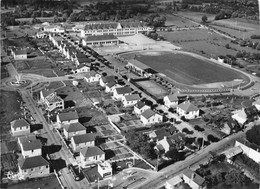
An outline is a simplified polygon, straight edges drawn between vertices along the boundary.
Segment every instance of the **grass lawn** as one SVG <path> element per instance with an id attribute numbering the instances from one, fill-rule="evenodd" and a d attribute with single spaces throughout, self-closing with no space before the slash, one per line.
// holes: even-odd
<path id="1" fill-rule="evenodd" d="M 61 187 L 56 177 L 54 176 L 50 176 L 52 177 L 48 177 L 35 180 L 29 181 L 25 181 L 25 182 L 13 185 L 8 185 L 8 189 L 39 189 L 39 188 L 44 189 L 61 189 Z"/>
<path id="2" fill-rule="evenodd" d="M 57 76 L 52 69 L 38 69 L 36 70 L 23 70 L 22 73 L 28 73 L 41 75 L 47 77 L 55 77 Z"/>
<path id="3" fill-rule="evenodd" d="M 18 92 L 14 92 L 1 90 L 0 93 L 0 105 L 1 103 L 0 110 L 0 126 L 1 134 L 0 134 L 3 140 L 9 138 L 10 136 L 10 122 L 23 116 L 21 114 L 22 112 L 20 108 L 20 104 L 22 100 L 21 97 Z"/>
<path id="4" fill-rule="evenodd" d="M 54 89 L 55 90 L 59 88 L 64 87 L 64 83 L 60 81 L 54 81 L 56 82 L 51 82 L 47 88 L 50 89 Z"/>
<path id="5" fill-rule="evenodd" d="M 242 75 L 238 72 L 221 66 L 220 65 L 198 59 L 192 56 L 187 55 L 183 54 L 176 54 L 169 52 L 144 52 L 146 53 L 139 52 L 141 53 L 136 53 L 137 57 L 136 59 L 140 61 L 154 69 L 166 75 L 177 82 L 189 85 L 210 83 L 227 81 L 231 81 L 235 79 L 247 79 L 247 77 Z"/>

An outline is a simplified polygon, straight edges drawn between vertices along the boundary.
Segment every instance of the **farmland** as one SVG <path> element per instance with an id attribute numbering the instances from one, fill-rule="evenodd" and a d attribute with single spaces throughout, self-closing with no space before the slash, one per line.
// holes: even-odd
<path id="1" fill-rule="evenodd" d="M 227 81 L 231 81 L 237 79 L 249 80 L 248 78 L 240 73 L 213 63 L 201 60 L 192 56 L 181 54 L 175 54 L 171 52 L 158 52 L 152 53 L 138 53 L 136 59 L 140 61 L 154 69 L 166 75 L 175 81 L 183 84 L 190 85 L 210 83 Z M 125 55 L 129 57 L 131 55 Z"/>

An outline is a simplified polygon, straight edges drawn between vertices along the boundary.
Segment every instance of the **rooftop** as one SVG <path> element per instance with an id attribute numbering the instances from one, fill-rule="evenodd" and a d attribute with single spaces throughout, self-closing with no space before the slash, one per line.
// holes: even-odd
<path id="1" fill-rule="evenodd" d="M 150 68 L 150 67 L 139 61 L 135 59 L 132 59 L 128 61 L 129 63 L 143 70 Z"/>
<path id="2" fill-rule="evenodd" d="M 11 127 L 14 128 L 19 128 L 28 126 L 29 128 L 30 125 L 26 120 L 22 118 L 22 119 L 15 120 L 11 122 Z"/>
<path id="3" fill-rule="evenodd" d="M 44 98 L 51 94 L 55 92 L 55 90 L 53 89 L 44 89 L 41 91 Z"/>
<path id="4" fill-rule="evenodd" d="M 66 112 L 57 114 L 57 115 L 59 118 L 61 122 L 66 121 L 77 119 L 79 118 L 79 117 L 76 111 L 69 111 L 71 112 Z"/>
<path id="5" fill-rule="evenodd" d="M 46 99 L 49 103 L 60 102 L 64 100 L 59 96 L 53 93 L 51 94 L 50 95 L 46 97 Z"/>
<path id="6" fill-rule="evenodd" d="M 115 80 L 115 76 L 104 76 L 103 78 L 102 76 L 102 81 L 105 83 L 107 83 Z"/>
<path id="7" fill-rule="evenodd" d="M 132 91 L 130 87 L 120 87 L 115 89 L 118 95 L 119 94 L 125 94 L 133 92 Z"/>
<path id="8" fill-rule="evenodd" d="M 133 94 L 129 95 L 126 95 L 125 97 L 126 101 L 129 101 L 140 100 L 140 96 L 137 94 Z"/>
<path id="9" fill-rule="evenodd" d="M 99 155 L 105 154 L 105 152 L 103 152 L 100 148 L 96 146 L 91 146 L 93 147 L 87 147 L 82 149 L 80 152 L 83 156 L 87 158 L 87 157 L 91 157 Z"/>
<path id="10" fill-rule="evenodd" d="M 85 41 L 88 41 L 86 42 L 91 41 L 97 41 L 112 40 L 117 40 L 118 38 L 116 36 L 112 35 L 97 35 L 95 36 L 87 36 L 85 39 Z"/>
<path id="11" fill-rule="evenodd" d="M 50 163 L 41 156 L 34 156 L 36 157 L 31 157 L 23 159 L 22 159 L 19 161 L 18 162 L 19 167 L 23 170 L 25 169 L 29 169 L 38 167 L 50 165 L 48 164 Z"/>
<path id="12" fill-rule="evenodd" d="M 136 106 L 139 110 L 140 109 L 144 107 L 145 106 L 146 106 L 144 102 L 140 101 L 136 104 Z"/>
<path id="13" fill-rule="evenodd" d="M 199 109 L 191 103 L 189 102 L 184 102 L 180 104 L 179 103 L 178 107 L 186 112 L 189 112 L 198 111 Z"/>
<path id="14" fill-rule="evenodd" d="M 86 133 L 88 134 L 78 135 L 72 137 L 76 145 L 77 144 L 84 143 L 86 142 L 95 141 L 95 137 L 93 133 Z"/>
<path id="15" fill-rule="evenodd" d="M 187 176 L 188 178 L 193 179 L 193 183 L 194 181 L 197 185 L 202 186 L 205 181 L 205 179 L 201 177 L 201 176 L 194 172 L 190 169 L 186 169 L 185 171 L 184 169 L 183 175 Z"/>
<path id="16" fill-rule="evenodd" d="M 144 111 L 141 115 L 147 119 L 148 119 L 156 114 L 155 112 L 150 109 L 148 109 Z"/>
<path id="17" fill-rule="evenodd" d="M 14 51 L 15 55 L 22 55 L 27 54 L 27 50 L 25 49 L 19 49 L 21 50 L 16 50 Z"/>
<path id="18" fill-rule="evenodd" d="M 178 95 L 176 94 L 172 94 L 167 96 L 170 101 L 170 102 L 174 102 L 179 100 L 178 97 Z"/>
<path id="19" fill-rule="evenodd" d="M 72 123 L 70 124 L 65 126 L 64 129 L 68 132 L 75 132 L 85 130 L 87 129 L 80 123 Z"/>
<path id="20" fill-rule="evenodd" d="M 24 151 L 32 150 L 36 149 L 40 149 L 42 148 L 42 144 L 41 144 L 40 140 L 36 139 L 35 135 L 28 135 L 30 136 L 19 137 L 19 140 Z"/>
<path id="21" fill-rule="evenodd" d="M 183 182 L 183 181 L 180 176 L 176 175 L 178 176 L 176 176 L 168 180 L 167 183 L 168 183 L 173 186 L 182 182 Z"/>

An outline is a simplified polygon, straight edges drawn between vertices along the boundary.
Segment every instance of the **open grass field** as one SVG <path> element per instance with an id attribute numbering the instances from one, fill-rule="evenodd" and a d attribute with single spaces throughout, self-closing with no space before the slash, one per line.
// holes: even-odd
<path id="1" fill-rule="evenodd" d="M 40 75 L 47 77 L 55 77 L 57 76 L 53 70 L 51 69 L 39 69 L 35 70 L 23 70 L 22 73 L 28 73 Z"/>
<path id="2" fill-rule="evenodd" d="M 138 55 L 136 59 L 140 61 L 154 69 L 164 74 L 177 82 L 188 85 L 202 84 L 219 82 L 230 81 L 237 79 L 242 79 L 247 80 L 248 78 L 240 73 L 213 63 L 209 61 L 205 61 L 194 57 L 189 55 L 172 53 L 172 52 L 142 52 L 134 54 Z"/>
<path id="3" fill-rule="evenodd" d="M 191 20 L 185 19 L 184 19 L 180 17 L 173 15 L 165 15 L 166 17 L 166 21 L 165 25 L 167 26 L 168 25 L 174 26 L 182 28 L 195 27 L 199 25 L 195 23 L 190 21 Z"/>
<path id="4" fill-rule="evenodd" d="M 159 99 L 162 98 L 168 94 L 168 91 L 164 89 L 153 81 L 149 80 L 145 81 L 142 81 L 136 82 L 137 84 L 146 90 L 146 91 Z"/>
<path id="5" fill-rule="evenodd" d="M 0 135 L 2 140 L 4 140 L 10 138 L 10 122 L 21 117 L 22 117 L 22 112 L 20 108 L 20 104 L 22 101 L 21 97 L 18 92 L 14 92 L 1 90 L 0 93 L 0 117 Z"/>
<path id="6" fill-rule="evenodd" d="M 214 14 L 210 14 L 199 12 L 189 12 L 191 11 L 187 12 L 181 12 L 181 11 L 177 13 L 177 15 L 186 17 L 187 18 L 191 19 L 197 22 L 201 22 L 202 21 L 201 19 L 203 15 L 206 15 L 208 17 L 208 21 L 213 21 L 215 17 L 215 15 Z"/>

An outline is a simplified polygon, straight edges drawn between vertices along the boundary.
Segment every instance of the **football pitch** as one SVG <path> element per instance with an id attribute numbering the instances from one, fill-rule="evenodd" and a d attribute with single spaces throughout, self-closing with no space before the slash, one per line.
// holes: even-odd
<path id="1" fill-rule="evenodd" d="M 197 85 L 210 83 L 223 82 L 238 80 L 243 80 L 248 83 L 249 79 L 246 75 L 239 72 L 212 62 L 204 60 L 185 54 L 169 52 L 152 52 L 147 51 L 145 52 L 139 52 L 134 54 L 136 59 L 142 62 L 157 71 L 164 74 L 176 82 L 181 83 L 187 85 Z M 133 57 L 133 54 L 122 55 L 129 59 Z"/>

